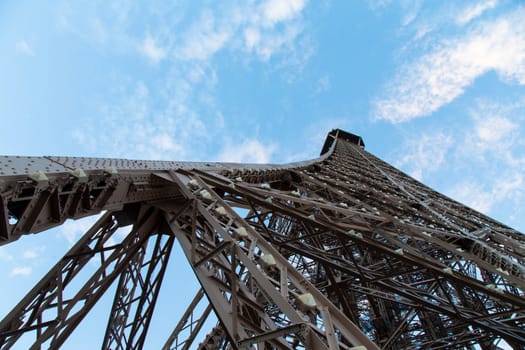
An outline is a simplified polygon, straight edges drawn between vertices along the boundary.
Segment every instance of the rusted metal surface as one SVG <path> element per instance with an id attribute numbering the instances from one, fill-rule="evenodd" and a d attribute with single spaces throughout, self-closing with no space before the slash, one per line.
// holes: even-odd
<path id="1" fill-rule="evenodd" d="M 172 162 L 56 157 L 0 157 L 0 242 L 6 244 L 25 234 L 39 232 L 70 219 L 110 210 L 0 324 L 0 348 L 10 348 L 22 333 L 37 333 L 36 347 L 45 343 L 57 348 L 91 308 L 87 296 L 100 294 L 120 275 L 120 280 L 103 347 L 141 348 L 163 274 L 147 277 L 152 284 L 147 288 L 141 285 L 145 245 L 160 227 L 170 240 L 176 237 L 202 288 L 171 334 L 166 336 L 166 349 L 184 349 L 199 342 L 198 349 L 344 349 L 362 345 L 369 349 L 472 348 L 491 349 L 505 345 L 518 349 L 525 345 L 525 235 L 430 189 L 365 151 L 361 137 L 335 129 L 328 136 L 319 159 L 283 165 Z M 64 304 L 61 294 L 89 258 L 106 250 L 112 250 L 113 263 L 103 262 L 92 283 L 86 283 L 75 299 Z M 135 227 L 119 246 L 109 247 L 106 243 L 116 227 L 130 224 Z M 203 340 L 196 338 L 210 311 L 220 321 Z M 163 265 L 171 252 L 167 244 L 150 258 L 150 263 Z M 121 324 L 119 315 L 132 307 L 140 320 Z M 74 318 L 67 312 L 69 304 L 86 302 Z M 195 306 L 208 300 L 210 306 L 197 310 Z M 106 271 L 111 266 L 118 266 L 118 274 Z M 44 319 L 51 309 L 57 318 Z M 131 332 L 137 340 L 129 342 Z"/>

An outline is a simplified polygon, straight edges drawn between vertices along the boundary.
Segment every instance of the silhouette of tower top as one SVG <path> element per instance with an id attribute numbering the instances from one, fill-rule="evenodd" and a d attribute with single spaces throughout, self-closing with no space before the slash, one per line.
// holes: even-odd
<path id="1" fill-rule="evenodd" d="M 69 220 L 105 212 L 97 221 L 0 323 L 0 350 L 31 343 L 31 349 L 59 349 L 110 286 L 117 285 L 101 348 L 106 349 L 140 349 L 148 346 L 148 334 L 166 339 L 163 349 L 446 349 L 523 349 L 525 345 L 525 242 L 524 235 L 427 187 L 364 150 L 362 137 L 335 128 L 328 134 L 319 158 L 282 165 L 160 161 L 64 157 L 0 157 L 0 244 L 8 244 L 27 234 L 41 232 Z M 201 287 L 169 334 L 158 334 L 149 327 L 175 241 L 179 244 Z M 215 320 L 214 326 L 208 330 L 206 320 Z"/>

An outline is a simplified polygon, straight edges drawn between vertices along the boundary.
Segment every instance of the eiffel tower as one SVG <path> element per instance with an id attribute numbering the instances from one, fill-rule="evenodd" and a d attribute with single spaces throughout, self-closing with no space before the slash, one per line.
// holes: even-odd
<path id="1" fill-rule="evenodd" d="M 31 339 L 30 349 L 59 349 L 112 284 L 116 289 L 101 349 L 143 349 L 174 242 L 179 244 L 201 287 L 169 335 L 153 334 L 166 337 L 164 349 L 347 349 L 525 349 L 525 235 L 430 189 L 364 150 L 363 138 L 338 129 L 330 131 L 318 159 L 281 165 L 268 165 L 58 157 L 0 157 L 0 243 L 8 244 L 27 234 L 38 233 L 73 219 L 103 213 L 99 219 L 0 322 L 0 349 L 15 348 L 21 339 Z M 89 276 L 80 283 L 78 277 L 90 263 Z M 204 328 L 208 319 L 216 320 L 215 326 Z"/>

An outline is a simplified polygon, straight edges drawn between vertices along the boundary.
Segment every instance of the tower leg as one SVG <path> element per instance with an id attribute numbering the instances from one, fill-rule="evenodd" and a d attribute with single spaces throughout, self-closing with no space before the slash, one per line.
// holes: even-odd
<path id="1" fill-rule="evenodd" d="M 174 241 L 174 235 L 156 234 L 146 241 L 121 274 L 112 309 L 108 323 L 102 348 L 115 350 L 122 349 L 142 349 L 148 328 Z M 154 240 L 154 246 L 148 260 L 148 243 Z"/>
<path id="2" fill-rule="evenodd" d="M 120 244 L 109 245 L 110 240 L 118 228 L 119 224 L 114 213 L 106 213 L 57 264 L 48 273 L 0 323 L 0 349 L 9 349 L 24 333 L 31 333 L 35 334 L 35 340 L 30 349 L 39 349 L 43 346 L 50 349 L 59 349 L 71 333 L 108 288 L 124 269 L 140 248 L 148 239 L 157 226 L 160 218 L 157 211 L 150 207 L 144 207 L 132 230 Z M 90 261 L 97 261 L 101 264 L 77 292 L 70 283 L 80 271 Z"/>

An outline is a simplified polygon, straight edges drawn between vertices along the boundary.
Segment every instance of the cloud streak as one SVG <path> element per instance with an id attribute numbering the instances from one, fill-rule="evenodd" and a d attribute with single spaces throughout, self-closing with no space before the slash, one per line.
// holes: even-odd
<path id="1" fill-rule="evenodd" d="M 407 150 L 401 158 L 396 163 L 396 167 L 400 167 L 407 168 L 410 176 L 418 180 L 422 181 L 424 176 L 436 171 L 445 163 L 449 151 L 453 144 L 453 137 L 442 132 L 435 132 L 431 134 L 420 134 L 417 139 L 411 139 L 406 142 L 403 149 Z"/>
<path id="2" fill-rule="evenodd" d="M 502 177 L 496 179 L 492 184 L 484 185 L 476 181 L 464 181 L 460 183 L 451 190 L 457 200 L 479 211 L 487 214 L 494 210 L 495 206 L 503 202 L 520 198 L 525 184 L 522 174 L 515 173 L 513 174 L 506 174 Z"/>
<path id="3" fill-rule="evenodd" d="M 139 47 L 140 52 L 145 56 L 152 62 L 156 64 L 163 60 L 166 56 L 166 50 L 162 47 L 158 46 L 153 38 L 149 36 L 147 36 Z"/>
<path id="4" fill-rule="evenodd" d="M 219 51 L 227 49 L 233 52 L 240 49 L 242 53 L 254 53 L 259 59 L 266 61 L 277 54 L 286 52 L 293 53 L 295 48 L 294 41 L 302 34 L 304 27 L 301 13 L 305 6 L 305 0 L 270 0 L 259 4 L 232 5 L 225 11 L 218 11 L 204 10 L 198 20 L 192 24 L 182 37 L 182 44 L 175 47 L 176 56 L 183 60 L 198 60 L 203 61 L 211 59 Z"/>
<path id="5" fill-rule="evenodd" d="M 525 143 L 523 139 L 524 131 L 522 125 L 525 118 L 525 100 L 499 103 L 480 98 L 469 110 L 463 128 L 442 126 L 440 130 L 414 132 L 400 149 L 395 150 L 396 158 L 394 163 L 415 178 L 422 179 L 432 187 L 473 208 L 486 214 L 499 216 L 502 221 L 518 220 L 520 214 L 525 208 L 525 155 Z"/>
<path id="6" fill-rule="evenodd" d="M 227 3 L 198 10 L 197 15 L 189 21 L 171 21 L 167 11 L 156 11 L 155 23 L 162 23 L 156 27 L 148 27 L 145 35 L 127 32 L 126 19 L 119 19 L 120 26 L 117 30 L 109 23 L 100 20 L 100 25 L 107 30 L 108 40 L 98 43 L 105 46 L 119 38 L 122 43 L 132 43 L 132 54 L 139 54 L 155 65 L 155 72 L 162 74 L 162 79 L 154 81 L 148 76 L 129 78 L 103 98 L 105 102 L 100 111 L 94 111 L 105 128 L 101 129 L 90 125 L 78 127 L 73 134 L 75 141 L 84 146 L 92 155 L 133 158 L 196 160 L 216 154 L 216 150 L 208 150 L 210 140 L 229 133 L 228 126 L 239 121 L 232 121 L 222 113 L 215 99 L 219 77 L 216 69 L 218 56 L 225 53 L 235 56 L 238 61 L 249 64 L 253 59 L 264 62 L 272 61 L 271 69 L 280 69 L 286 67 L 302 67 L 314 51 L 302 40 L 305 26 L 302 14 L 306 5 L 305 0 L 270 0 L 259 3 Z M 251 158 L 247 153 L 235 159 L 268 160 L 268 152 L 264 153 L 255 143 L 247 143 L 256 154 Z M 225 148 L 224 155 L 233 154 Z M 118 77 L 119 82 L 124 78 Z"/>
<path id="7" fill-rule="evenodd" d="M 32 268 L 27 266 L 19 266 L 15 267 L 11 270 L 10 275 L 11 277 L 20 276 L 29 276 L 32 272 Z"/>
<path id="8" fill-rule="evenodd" d="M 456 23 L 460 25 L 464 25 L 483 14 L 486 11 L 493 8 L 498 4 L 498 0 L 489 0 L 482 2 L 478 3 L 468 6 L 458 15 L 456 19 Z"/>
<path id="9" fill-rule="evenodd" d="M 473 83 L 475 79 L 490 71 L 496 71 L 503 81 L 525 84 L 525 17 L 525 9 L 521 7 L 515 11 L 493 20 L 480 23 L 463 36 L 456 38 L 447 38 L 434 45 L 430 51 L 403 65 L 395 77 L 386 87 L 383 97 L 377 98 L 374 102 L 373 117 L 395 123 L 405 122 L 412 119 L 429 115 L 458 97 Z"/>

